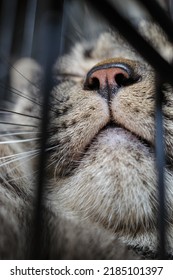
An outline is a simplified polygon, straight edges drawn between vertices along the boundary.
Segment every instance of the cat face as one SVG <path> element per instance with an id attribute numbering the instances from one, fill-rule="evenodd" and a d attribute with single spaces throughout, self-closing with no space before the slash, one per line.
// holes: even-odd
<path id="1" fill-rule="evenodd" d="M 63 207 L 65 215 L 72 215 L 82 220 L 86 219 L 90 222 L 107 229 L 131 246 L 139 246 L 144 250 L 149 247 L 154 253 L 157 249 L 158 241 L 157 235 L 158 207 L 158 199 L 155 157 L 155 101 L 157 82 L 157 75 L 150 65 L 132 49 L 120 35 L 111 31 L 102 34 L 92 42 L 86 42 L 78 43 L 72 48 L 71 52 L 58 60 L 54 69 L 54 75 L 58 82 L 51 94 L 51 101 L 50 118 L 48 130 L 48 145 L 49 149 L 47 174 L 54 187 L 49 188 L 49 200 L 59 212 Z M 172 123 L 173 113 L 173 95 L 172 88 L 168 85 L 164 85 L 163 91 L 164 99 L 163 110 L 164 114 L 165 144 L 167 163 L 165 172 L 166 192 L 166 203 L 168 215 L 167 223 L 168 229 L 168 242 L 167 249 L 169 253 L 173 251 L 173 173 L 172 169 L 173 145 L 173 127 Z M 158 32 L 156 27 L 151 27 L 145 36 L 151 36 L 151 41 L 162 55 L 169 60 L 173 57 L 173 49 L 170 43 Z M 153 34 L 160 39 L 152 41 Z M 35 115 L 40 110 L 35 109 Z M 141 30 L 145 29 L 142 23 Z"/>

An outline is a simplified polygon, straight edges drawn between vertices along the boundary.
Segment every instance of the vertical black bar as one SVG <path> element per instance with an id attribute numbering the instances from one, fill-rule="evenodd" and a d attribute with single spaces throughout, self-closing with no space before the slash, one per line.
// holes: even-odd
<path id="1" fill-rule="evenodd" d="M 1 90 L 0 97 L 4 99 L 6 92 L 5 88 L 7 87 L 7 78 L 9 67 L 8 62 L 11 55 L 11 54 L 13 39 L 14 24 L 16 16 L 17 2 L 19 0 L 12 0 L 14 1 L 6 0 L 2 0 L 1 3 L 0 25 L 0 81 L 5 85 Z"/>
<path id="2" fill-rule="evenodd" d="M 165 247 L 166 231 L 165 218 L 166 218 L 165 197 L 165 175 L 164 177 L 165 160 L 164 129 L 163 121 L 162 102 L 163 98 L 162 87 L 162 83 L 157 78 L 157 84 L 156 89 L 157 87 L 156 96 L 156 111 L 155 115 L 156 133 L 155 137 L 156 157 L 157 181 L 158 187 L 158 204 L 159 202 L 158 209 L 158 224 L 159 242 L 158 246 L 159 254 L 159 259 L 165 259 L 166 257 Z"/>
<path id="3" fill-rule="evenodd" d="M 156 150 L 156 166 L 157 172 L 158 194 L 158 203 L 159 201 L 158 210 L 158 224 L 159 242 L 158 247 L 159 255 L 159 259 L 166 259 L 166 251 L 165 247 L 166 237 L 166 229 L 165 220 L 166 216 L 165 197 L 165 178 L 164 174 L 165 164 L 165 159 L 164 128 L 163 121 L 162 102 L 163 96 L 161 88 L 162 88 L 162 82 L 159 76 L 157 80 L 156 109 L 156 118 L 155 122 L 156 128 L 155 142 Z M 171 40 L 173 41 L 173 35 L 172 31 L 173 27 L 172 21 L 168 17 L 165 11 L 160 7 L 156 1 L 144 0 L 139 0 L 147 9 L 153 17 L 160 25 L 165 31 Z"/>
<path id="4" fill-rule="evenodd" d="M 171 18 L 173 21 L 173 0 L 167 0 L 168 6 L 168 10 Z"/>
<path id="5" fill-rule="evenodd" d="M 165 162 L 165 154 L 164 131 L 163 117 L 162 106 L 162 102 L 163 96 L 161 88 L 162 86 L 160 79 L 158 79 L 157 89 L 156 102 L 156 137 L 155 141 L 156 149 L 156 165 L 157 169 L 158 189 L 158 198 L 159 202 L 158 213 L 158 219 L 159 243 L 159 259 L 166 259 L 166 251 L 165 247 L 166 237 L 166 226 L 165 222 L 167 213 L 167 210 L 165 206 L 165 192 L 166 194 L 165 185 L 165 178 L 164 174 Z M 164 30 L 171 40 L 173 41 L 173 32 L 172 34 L 173 26 L 172 21 L 168 17 L 165 11 L 160 7 L 156 1 L 140 0 L 147 9 Z M 169 3 L 171 9 L 173 8 L 172 4 L 173 2 L 172 0 Z"/>
<path id="6" fill-rule="evenodd" d="M 36 10 L 37 4 L 37 0 L 29 0 L 28 2 L 27 0 L 26 13 L 24 21 L 24 30 L 23 35 L 22 50 L 21 54 L 22 56 L 26 56 L 31 57 L 33 41 L 34 30 L 35 26 Z"/>
<path id="7" fill-rule="evenodd" d="M 37 42 L 42 46 L 41 54 L 41 58 L 44 70 L 44 78 L 42 86 L 42 92 L 44 97 L 42 109 L 41 137 L 41 141 L 40 145 L 41 149 L 39 160 L 38 184 L 36 204 L 34 226 L 35 224 L 34 233 L 34 239 L 32 253 L 32 259 L 38 259 L 45 258 L 44 255 L 40 255 L 41 250 L 42 246 L 40 238 L 42 234 L 42 221 L 44 218 L 42 215 L 42 207 L 44 203 L 43 198 L 44 187 L 46 183 L 45 173 L 46 161 L 47 158 L 45 150 L 46 150 L 47 139 L 48 135 L 47 135 L 49 115 L 49 109 L 50 93 L 53 87 L 52 72 L 52 67 L 54 62 L 58 55 L 57 45 L 59 45 L 61 40 L 60 36 L 61 34 L 60 29 L 61 29 L 63 9 L 63 1 L 53 1 L 49 1 L 49 5 L 45 11 L 42 16 L 42 21 L 40 25 L 42 36 L 41 42 Z M 54 6 L 55 2 L 56 2 L 56 6 Z"/>

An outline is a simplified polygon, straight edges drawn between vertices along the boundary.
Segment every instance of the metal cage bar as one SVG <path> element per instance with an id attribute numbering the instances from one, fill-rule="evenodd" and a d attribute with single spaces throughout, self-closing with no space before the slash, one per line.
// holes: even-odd
<path id="1" fill-rule="evenodd" d="M 39 159 L 39 166 L 37 192 L 35 214 L 35 219 L 34 223 L 35 225 L 34 232 L 33 253 L 32 258 L 37 259 L 44 258 L 44 255 L 40 254 L 42 246 L 40 242 L 40 237 L 42 230 L 42 221 L 45 217 L 42 217 L 42 211 L 43 201 L 44 187 L 46 183 L 45 172 L 47 154 L 45 151 L 47 146 L 47 142 L 48 136 L 47 134 L 49 118 L 49 105 L 50 93 L 54 85 L 54 82 L 52 76 L 52 71 L 53 65 L 59 54 L 61 42 L 61 35 L 63 12 L 63 7 L 64 1 L 62 0 L 57 2 L 53 1 L 46 2 L 45 11 L 42 16 L 40 27 L 41 41 L 38 43 L 45 47 L 42 48 L 42 54 L 40 58 L 40 61 L 43 66 L 44 72 L 44 77 L 41 89 L 43 96 L 42 116 L 41 129 L 41 144 L 40 142 L 41 149 Z"/>

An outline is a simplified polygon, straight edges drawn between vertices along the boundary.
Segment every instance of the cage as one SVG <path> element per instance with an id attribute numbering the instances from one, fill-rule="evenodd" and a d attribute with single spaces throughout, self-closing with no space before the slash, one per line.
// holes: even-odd
<path id="1" fill-rule="evenodd" d="M 155 125 L 156 129 L 155 140 L 155 148 L 157 171 L 158 198 L 159 202 L 158 210 L 159 258 L 162 259 L 168 258 L 165 252 L 166 232 L 166 227 L 165 222 L 167 210 L 165 205 L 165 187 L 164 172 L 166 163 L 162 106 L 163 102 L 162 86 L 165 82 L 172 85 L 172 80 L 173 70 L 172 65 L 163 58 L 158 52 L 136 29 L 135 25 L 139 18 L 153 19 L 160 25 L 171 41 L 173 40 L 172 29 L 172 1 L 121 1 L 117 0 L 113 1 L 79 1 L 75 0 L 53 1 L 27 0 L 29 1 L 13 0 L 2 0 L 0 3 L 1 19 L 0 24 L 0 38 L 1 43 L 0 48 L 0 80 L 1 90 L 0 94 L 1 106 L 0 112 L 1 118 L 1 136 L 3 137 L 10 133 L 21 133 L 22 127 L 20 123 L 16 124 L 8 123 L 8 115 L 18 113 L 5 109 L 4 104 L 17 95 L 22 98 L 23 93 L 18 90 L 14 89 L 10 86 L 10 75 L 11 69 L 15 70 L 15 62 L 22 58 L 27 57 L 37 60 L 44 70 L 44 78 L 42 82 L 42 90 L 43 100 L 41 113 L 42 115 L 42 120 L 39 133 L 41 133 L 40 146 L 40 151 L 38 157 L 39 167 L 36 185 L 37 187 L 36 203 L 33 220 L 34 219 L 32 249 L 31 258 L 43 258 L 40 254 L 42 245 L 40 241 L 40 235 L 42 231 L 42 220 L 44 220 L 42 201 L 44 197 L 45 169 L 47 159 L 46 150 L 48 138 L 47 130 L 49 121 L 49 111 L 50 93 L 55 85 L 52 76 L 52 68 L 57 58 L 67 53 L 73 42 L 80 37 L 84 36 L 82 32 L 87 36 L 94 37 L 96 33 L 108 24 L 117 29 L 129 42 L 132 46 L 155 70 L 158 76 L 157 92 L 155 102 L 156 110 Z M 17 73 L 22 77 L 23 73 Z"/>

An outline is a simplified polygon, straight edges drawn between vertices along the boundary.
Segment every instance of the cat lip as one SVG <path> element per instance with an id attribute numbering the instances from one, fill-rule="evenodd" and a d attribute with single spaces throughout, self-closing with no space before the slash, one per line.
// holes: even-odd
<path id="1" fill-rule="evenodd" d="M 146 139 L 141 136 L 137 134 L 133 131 L 128 129 L 122 125 L 118 123 L 111 121 L 107 123 L 102 130 L 108 129 L 111 128 L 120 128 L 124 130 L 129 132 L 130 133 L 144 145 L 148 147 L 148 148 L 152 148 L 153 149 L 154 147 L 152 143 Z"/>

